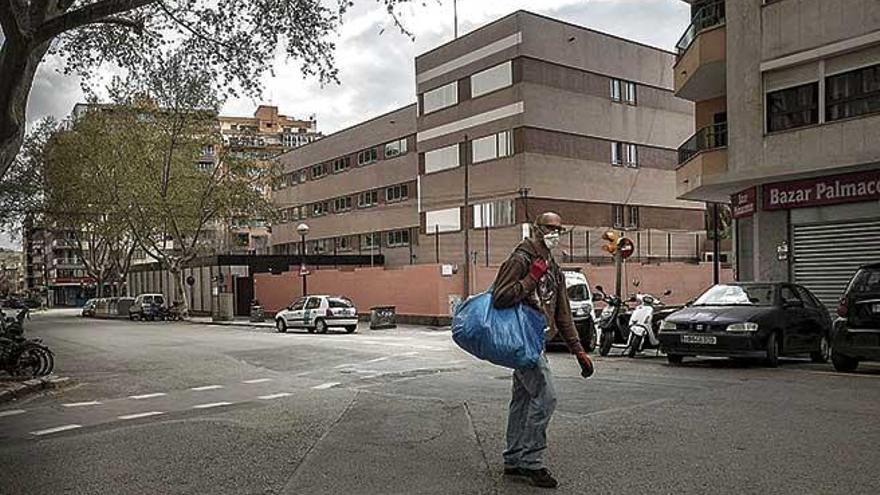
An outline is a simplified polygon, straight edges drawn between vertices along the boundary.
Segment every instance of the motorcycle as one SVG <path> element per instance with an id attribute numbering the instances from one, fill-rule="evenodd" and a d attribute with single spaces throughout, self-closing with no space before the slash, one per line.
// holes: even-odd
<path id="1" fill-rule="evenodd" d="M 163 307 L 159 309 L 160 315 L 160 319 L 167 321 L 182 321 L 184 318 L 183 312 L 182 303 L 178 302 L 174 302 L 171 307 L 165 308 Z"/>
<path id="2" fill-rule="evenodd" d="M 599 333 L 599 354 L 606 357 L 610 352 L 614 344 L 622 345 L 628 343 L 628 308 L 619 296 L 606 294 L 602 286 L 598 284 L 595 288 L 597 299 L 604 302 L 605 306 L 600 314 L 598 321 L 596 325 Z"/>
<path id="3" fill-rule="evenodd" d="M 660 324 L 664 318 L 677 309 L 667 308 L 654 296 L 644 293 L 639 293 L 631 298 L 631 302 L 638 302 L 638 306 L 633 310 L 628 323 L 629 334 L 626 346 L 626 354 L 632 358 L 638 353 L 646 349 L 655 349 L 659 351 L 660 344 L 657 334 Z M 664 296 L 670 295 L 671 291 L 666 289 Z"/>
<path id="4" fill-rule="evenodd" d="M 27 307 L 15 316 L 7 315 L 0 310 L 0 369 L 13 376 L 43 376 L 51 374 L 54 368 L 54 353 L 38 339 L 27 339 L 23 336 L 24 332 L 24 320 L 29 317 L 29 311 Z"/>

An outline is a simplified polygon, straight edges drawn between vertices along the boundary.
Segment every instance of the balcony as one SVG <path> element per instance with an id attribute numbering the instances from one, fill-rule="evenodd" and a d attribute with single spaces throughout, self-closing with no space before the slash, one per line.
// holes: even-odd
<path id="1" fill-rule="evenodd" d="M 702 128 L 678 148 L 679 166 L 676 172 L 676 196 L 680 199 L 711 201 L 727 200 L 727 193 L 713 190 L 710 186 L 717 184 L 727 171 L 727 123 L 723 122 Z"/>
<path id="2" fill-rule="evenodd" d="M 724 95 L 726 91 L 726 48 L 725 5 L 724 1 L 717 1 L 703 6 L 693 15 L 691 23 L 676 45 L 677 53 L 677 60 L 674 68 L 675 92 L 677 96 L 693 101 L 701 101 L 718 97 Z"/>

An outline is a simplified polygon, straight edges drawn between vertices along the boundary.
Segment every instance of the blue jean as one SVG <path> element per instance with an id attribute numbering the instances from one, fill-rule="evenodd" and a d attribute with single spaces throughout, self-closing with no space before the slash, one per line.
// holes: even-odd
<path id="1" fill-rule="evenodd" d="M 546 357 L 542 355 L 537 367 L 513 371 L 512 399 L 510 403 L 507 430 L 507 448 L 503 454 L 505 466 L 530 469 L 540 469 L 544 467 L 543 461 L 544 453 L 547 447 L 547 428 L 556 406 L 557 398 L 551 374 Z"/>

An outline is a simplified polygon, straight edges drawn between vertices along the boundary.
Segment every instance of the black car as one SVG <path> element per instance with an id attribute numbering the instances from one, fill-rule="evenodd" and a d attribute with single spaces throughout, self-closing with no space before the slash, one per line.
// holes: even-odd
<path id="1" fill-rule="evenodd" d="M 671 364 L 680 364 L 685 356 L 717 356 L 739 358 L 763 358 L 768 366 L 777 366 L 779 356 L 809 353 L 813 362 L 824 362 L 828 360 L 831 323 L 830 314 L 818 299 L 804 287 L 788 283 L 732 283 L 712 286 L 691 305 L 670 315 L 662 322 L 659 336 L 662 348 Z"/>
<path id="2" fill-rule="evenodd" d="M 831 342 L 831 359 L 836 371 L 854 371 L 862 360 L 880 361 L 880 262 L 860 267 L 849 284 L 837 310 L 839 317 L 834 323 Z"/>

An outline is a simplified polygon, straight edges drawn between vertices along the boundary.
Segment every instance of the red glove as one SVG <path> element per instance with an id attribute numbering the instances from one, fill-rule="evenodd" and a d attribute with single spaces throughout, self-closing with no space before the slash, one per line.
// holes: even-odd
<path id="1" fill-rule="evenodd" d="M 548 270 L 548 266 L 547 261 L 542 258 L 536 258 L 531 265 L 529 273 L 529 276 L 535 280 L 535 281 L 539 281 L 542 277 Z"/>
<path id="2" fill-rule="evenodd" d="M 577 353 L 576 357 L 581 368 L 581 376 L 585 378 L 589 378 L 594 372 L 594 367 L 592 362 L 587 353 L 582 351 Z"/>

